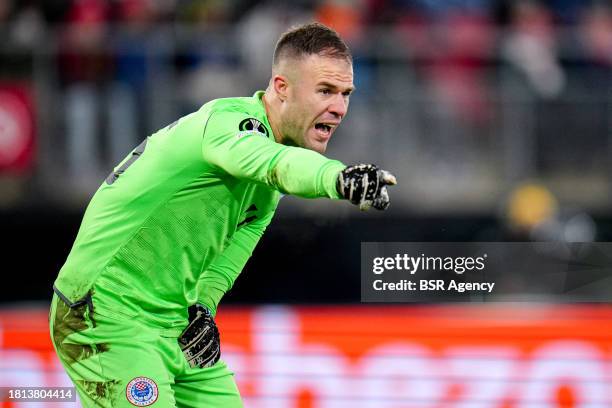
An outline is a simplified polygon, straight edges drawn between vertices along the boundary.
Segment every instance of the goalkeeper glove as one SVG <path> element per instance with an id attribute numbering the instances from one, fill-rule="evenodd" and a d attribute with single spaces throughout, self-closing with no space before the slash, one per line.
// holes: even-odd
<path id="1" fill-rule="evenodd" d="M 372 164 L 360 164 L 349 166 L 339 173 L 337 184 L 337 189 L 341 196 L 354 204 L 359 206 L 360 210 L 368 210 L 371 206 L 379 210 L 384 210 L 389 207 L 390 201 L 386 186 L 396 184 L 396 178 L 390 172 L 383 170 Z"/>
<path id="2" fill-rule="evenodd" d="M 189 324 L 183 332 L 178 340 L 181 348 L 189 364 L 193 368 L 198 367 L 203 368 L 212 366 L 220 359 L 220 341 L 219 332 L 213 317 L 210 311 L 200 304 L 196 304 L 188 308 L 189 316 Z"/>

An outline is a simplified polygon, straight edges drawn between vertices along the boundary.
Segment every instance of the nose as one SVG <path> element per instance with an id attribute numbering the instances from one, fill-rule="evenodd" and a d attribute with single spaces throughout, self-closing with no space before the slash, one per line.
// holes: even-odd
<path id="1" fill-rule="evenodd" d="M 342 93 L 337 93 L 334 97 L 327 110 L 339 119 L 342 119 L 346 115 L 348 107 L 348 101 Z"/>

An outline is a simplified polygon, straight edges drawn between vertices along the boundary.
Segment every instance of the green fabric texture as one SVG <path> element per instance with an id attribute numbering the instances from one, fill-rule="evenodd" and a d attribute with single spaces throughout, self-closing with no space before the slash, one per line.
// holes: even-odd
<path id="1" fill-rule="evenodd" d="M 50 312 L 50 330 L 52 341 L 58 356 L 68 375 L 75 385 L 82 407 L 123 408 L 136 406 L 128 398 L 128 394 L 134 391 L 134 383 L 144 376 L 151 386 L 150 391 L 155 387 L 157 396 L 147 395 L 146 400 L 135 400 L 144 406 L 186 408 L 204 407 L 215 408 L 239 408 L 243 406 L 233 374 L 222 360 L 210 368 L 191 368 L 184 357 L 175 337 L 165 335 L 158 329 L 143 322 L 111 319 L 91 312 L 87 304 L 71 308 L 54 294 Z"/>
<path id="2" fill-rule="evenodd" d="M 263 91 L 251 97 L 218 99 L 203 105 L 199 110 L 156 132 L 115 168 L 114 175 L 102 183 L 89 204 L 73 247 L 55 282 L 56 288 L 73 303 L 91 292 L 98 314 L 111 317 L 140 318 L 160 327 L 177 328 L 186 326 L 187 306 L 199 302 L 215 312 L 221 298 L 232 286 L 273 216 L 282 193 L 308 198 L 325 197 L 337 200 L 336 179 L 344 165 L 307 149 L 285 146 L 275 142 L 262 100 Z"/>

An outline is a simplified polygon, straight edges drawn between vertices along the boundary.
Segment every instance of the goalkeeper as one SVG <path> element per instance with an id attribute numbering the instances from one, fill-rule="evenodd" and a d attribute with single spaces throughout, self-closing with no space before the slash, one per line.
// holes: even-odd
<path id="1" fill-rule="evenodd" d="M 231 408 L 243 406 L 232 374 L 220 358 L 219 334 L 214 321 L 218 303 L 233 284 L 273 216 L 282 193 L 308 198 L 346 199 L 362 208 L 386 209 L 390 201 L 385 185 L 396 184 L 393 175 L 370 164 L 349 166 L 323 157 L 328 142 L 347 112 L 353 85 L 352 58 L 346 45 L 334 31 L 316 22 L 292 29 L 280 37 L 274 53 L 272 73 L 268 88 L 249 97 L 214 100 L 145 139 L 106 179 L 91 200 L 72 249 L 55 282 L 50 314 L 51 335 L 57 354 L 77 389 L 83 407 L 124 407 L 135 406 Z"/>

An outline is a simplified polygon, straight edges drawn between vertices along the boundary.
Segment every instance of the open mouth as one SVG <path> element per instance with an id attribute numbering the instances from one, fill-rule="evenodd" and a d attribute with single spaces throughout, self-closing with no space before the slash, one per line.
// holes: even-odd
<path id="1" fill-rule="evenodd" d="M 332 126 L 324 123 L 316 123 L 315 128 L 320 135 L 326 138 L 330 137 L 332 132 L 333 128 Z"/>

